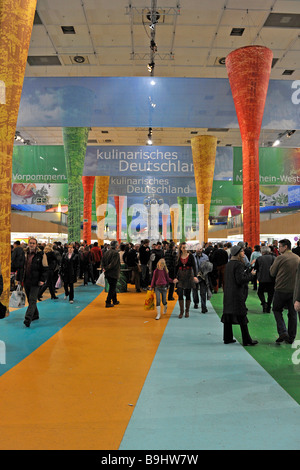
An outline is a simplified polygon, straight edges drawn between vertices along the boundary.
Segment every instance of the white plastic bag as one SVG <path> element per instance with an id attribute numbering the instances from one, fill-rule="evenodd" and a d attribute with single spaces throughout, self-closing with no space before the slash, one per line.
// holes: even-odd
<path id="1" fill-rule="evenodd" d="M 97 281 L 96 282 L 97 285 L 103 287 L 105 287 L 105 276 L 104 272 L 102 272 L 99 277 Z"/>
<path id="2" fill-rule="evenodd" d="M 14 308 L 21 308 L 25 306 L 25 294 L 22 290 L 22 288 L 20 284 L 19 284 L 16 290 L 12 292 L 9 302 L 9 307 Z"/>

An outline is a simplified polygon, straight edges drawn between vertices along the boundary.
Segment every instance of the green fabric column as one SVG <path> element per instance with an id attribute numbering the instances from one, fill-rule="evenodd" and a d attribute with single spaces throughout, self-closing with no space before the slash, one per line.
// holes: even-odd
<path id="1" fill-rule="evenodd" d="M 185 197 L 177 197 L 177 200 L 180 207 L 181 219 L 181 237 L 180 242 L 182 243 L 186 241 L 185 226 L 185 220 L 184 211 L 184 207 L 187 202 L 187 198 Z"/>
<path id="2" fill-rule="evenodd" d="M 67 127 L 63 129 L 63 137 L 65 156 L 68 185 L 68 243 L 80 241 L 81 237 L 81 222 L 82 202 L 81 198 L 82 178 L 89 128 L 79 128 Z"/>

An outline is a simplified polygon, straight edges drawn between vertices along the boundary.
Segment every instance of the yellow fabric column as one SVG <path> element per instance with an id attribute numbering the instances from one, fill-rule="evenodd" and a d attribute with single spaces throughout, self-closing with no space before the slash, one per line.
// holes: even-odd
<path id="1" fill-rule="evenodd" d="M 110 176 L 96 176 L 96 203 L 97 225 L 97 233 L 98 241 L 99 245 L 103 245 L 104 241 L 104 232 L 105 212 L 100 209 L 100 213 L 98 213 L 98 209 L 103 205 L 107 205 L 109 185 Z"/>
<path id="2" fill-rule="evenodd" d="M 170 209 L 170 213 L 172 229 L 172 238 L 175 243 L 177 243 L 178 239 L 178 230 L 179 212 L 179 207 L 171 207 Z"/>
<path id="3" fill-rule="evenodd" d="M 1 204 L 0 215 L 0 259 L 4 284 L 4 288 L 1 300 L 4 305 L 8 306 L 10 291 L 11 251 L 10 247 L 11 215 L 11 190 L 12 158 L 15 132 L 28 52 L 34 17 L 37 0 L 1 0 L 0 5 L 0 85 L 1 89 L 0 98 L 0 172 L 1 176 L 0 195 Z"/>
<path id="4" fill-rule="evenodd" d="M 196 189 L 197 199 L 197 204 L 204 204 L 204 217 L 203 221 L 204 225 L 203 233 L 204 237 L 204 242 L 208 242 L 208 224 L 210 207 L 214 173 L 216 152 L 217 142 L 217 138 L 213 136 L 208 136 L 197 136 L 191 139 L 191 143 L 193 159 Z M 201 216 L 199 213 L 199 218 L 201 222 Z"/>

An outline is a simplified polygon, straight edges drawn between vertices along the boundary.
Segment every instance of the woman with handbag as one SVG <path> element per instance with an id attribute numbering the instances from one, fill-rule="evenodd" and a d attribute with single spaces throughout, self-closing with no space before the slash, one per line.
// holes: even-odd
<path id="1" fill-rule="evenodd" d="M 51 299 L 58 299 L 58 298 L 55 293 L 54 273 L 57 266 L 57 259 L 55 254 L 52 248 L 52 244 L 48 243 L 50 244 L 45 245 L 44 252 L 46 255 L 48 263 L 48 267 L 47 278 L 46 282 L 40 287 L 38 296 L 38 300 L 41 301 L 43 296 L 43 294 L 46 290 L 48 287 L 51 295 Z"/>
<path id="2" fill-rule="evenodd" d="M 196 266 L 194 256 L 188 252 L 186 243 L 182 242 L 179 246 L 177 264 L 175 270 L 175 278 L 173 282 L 177 285 L 177 292 L 179 300 L 180 309 L 180 313 L 178 318 L 182 318 L 184 313 L 186 318 L 190 317 L 189 316 L 189 311 L 191 300 L 191 292 L 195 285 L 198 282 Z M 184 296 L 186 300 L 184 310 Z"/>

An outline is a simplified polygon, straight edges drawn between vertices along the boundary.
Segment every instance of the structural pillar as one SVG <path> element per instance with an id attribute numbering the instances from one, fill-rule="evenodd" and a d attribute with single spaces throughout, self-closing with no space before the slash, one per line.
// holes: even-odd
<path id="1" fill-rule="evenodd" d="M 193 159 L 195 180 L 197 200 L 199 210 L 199 234 L 203 233 L 204 240 L 199 240 L 200 243 L 208 241 L 208 224 L 212 190 L 214 173 L 217 142 L 217 138 L 214 136 L 202 135 L 204 136 L 197 136 L 191 139 L 191 143 Z M 204 210 L 200 209 L 199 205 L 204 205 Z M 200 225 L 202 220 L 203 222 L 203 231 Z"/>
<path id="2" fill-rule="evenodd" d="M 249 46 L 232 51 L 226 58 L 226 66 L 237 116 L 242 139 L 243 165 L 243 198 L 244 216 L 243 233 L 244 241 L 249 243 L 249 246 L 253 247 L 260 243 L 260 216 L 259 193 L 259 139 L 272 62 L 273 54 L 271 50 L 263 46 Z"/>
<path id="3" fill-rule="evenodd" d="M 1 302 L 8 307 L 10 294 L 11 250 L 11 193 L 12 159 L 14 140 L 25 71 L 37 0 L 1 0 L 0 11 L 0 172 L 1 176 L 0 195 L 1 206 L 0 211 L 0 260 L 4 284 L 4 288 L 1 297 Z"/>

